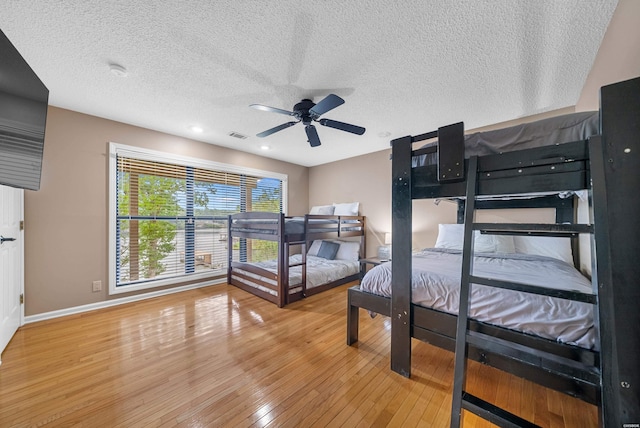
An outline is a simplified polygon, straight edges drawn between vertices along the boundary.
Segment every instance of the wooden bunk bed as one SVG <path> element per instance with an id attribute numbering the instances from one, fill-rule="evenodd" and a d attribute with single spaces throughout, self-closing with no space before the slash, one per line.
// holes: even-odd
<path id="1" fill-rule="evenodd" d="M 365 252 L 365 216 L 331 215 L 314 215 L 308 214 L 303 217 L 288 217 L 281 213 L 247 212 L 229 216 L 228 244 L 229 254 L 227 279 L 228 283 L 274 303 L 281 307 L 303 298 L 358 279 L 360 275 L 358 257 Z M 247 245 L 247 240 L 259 240 L 277 243 L 277 259 L 261 263 L 253 262 L 245 249 L 234 249 L 234 245 L 242 247 Z M 346 250 L 348 257 L 340 257 L 340 248 L 337 256 L 338 260 L 317 259 L 307 255 L 312 242 L 323 240 L 333 241 Z M 321 277 L 315 281 L 308 281 L 308 275 L 318 273 Z M 292 249 L 297 249 L 298 254 L 292 255 Z M 296 281 L 292 279 L 295 270 Z"/>
<path id="2" fill-rule="evenodd" d="M 495 423 L 506 426 L 529 426 L 526 422 L 464 392 L 466 358 L 474 359 L 600 406 L 600 425 L 609 427 L 636 426 L 640 421 L 640 365 L 636 362 L 640 348 L 640 311 L 636 308 L 640 298 L 640 265 L 635 258 L 640 252 L 640 225 L 636 192 L 640 186 L 640 78 L 602 87 L 598 134 L 579 141 L 550 141 L 544 146 L 495 154 L 465 156 L 462 123 L 417 136 L 409 136 L 392 141 L 392 187 L 393 241 L 391 297 L 384 297 L 353 287 L 348 291 L 347 345 L 357 342 L 359 308 L 391 316 L 391 369 L 405 376 L 410 376 L 412 337 L 456 352 L 452 418 L 452 427 L 460 423 L 461 409 L 469 410 Z M 592 258 L 592 293 L 560 293 L 562 298 L 593 303 L 598 342 L 594 350 L 565 344 L 468 318 L 470 284 L 475 283 L 548 296 L 554 293 L 520 284 L 489 280 L 473 276 L 473 234 L 475 230 L 490 234 L 570 236 L 586 233 L 591 236 Z M 465 225 L 460 282 L 460 317 L 412 303 L 412 255 L 411 251 L 412 201 L 417 198 L 465 198 L 466 208 L 460 210 L 458 218 Z M 565 210 L 557 209 L 556 223 L 548 225 L 474 224 L 474 210 L 492 202 L 479 202 L 486 195 L 506 195 L 579 190 L 588 190 L 592 224 L 570 224 Z M 413 150 L 412 143 L 438 138 L 437 146 Z M 413 167 L 417 156 L 437 157 L 436 163 Z"/>

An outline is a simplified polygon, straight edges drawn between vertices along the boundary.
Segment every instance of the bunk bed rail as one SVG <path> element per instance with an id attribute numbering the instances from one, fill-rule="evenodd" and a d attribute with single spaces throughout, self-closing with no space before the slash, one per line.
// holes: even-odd
<path id="1" fill-rule="evenodd" d="M 311 215 L 309 214 L 305 216 L 305 230 L 307 230 L 307 242 L 318 239 L 336 239 L 361 236 L 365 226 L 365 216 L 343 216 Z"/>
<path id="2" fill-rule="evenodd" d="M 245 213 L 238 213 L 229 217 L 229 225 L 230 231 L 236 238 L 250 238 L 268 240 L 278 240 L 285 232 L 284 227 L 285 217 L 282 213 L 259 212 L 249 212 Z"/>
<path id="3" fill-rule="evenodd" d="M 365 226 L 364 216 L 344 216 L 322 215 L 289 216 L 279 213 L 256 212 L 234 214 L 230 219 L 230 229 L 235 237 L 271 240 L 279 240 L 286 235 L 286 242 L 299 242 L 317 239 L 342 238 L 361 236 Z"/>
<path id="4" fill-rule="evenodd" d="M 520 152 L 508 152 L 501 154 L 482 156 L 478 161 L 478 195 L 506 195 L 528 193 L 533 187 L 538 192 L 571 191 L 588 189 L 589 169 L 589 152 L 587 139 L 555 145 L 527 149 L 528 159 L 523 159 Z M 455 197 L 464 197 L 466 192 L 465 181 L 443 182 L 439 180 L 437 165 L 426 165 L 412 168 L 411 173 L 413 184 L 412 199 Z M 412 151 L 412 157 L 424 152 L 422 150 Z M 468 160 L 463 160 L 465 174 L 468 168 Z"/>

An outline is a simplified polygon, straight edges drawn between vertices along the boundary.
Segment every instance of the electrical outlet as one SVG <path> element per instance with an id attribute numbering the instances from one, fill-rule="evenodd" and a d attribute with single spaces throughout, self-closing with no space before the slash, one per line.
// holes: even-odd
<path id="1" fill-rule="evenodd" d="M 92 286 L 93 293 L 94 292 L 98 292 L 102 290 L 102 281 L 100 280 L 96 280 L 98 281 L 93 281 Z"/>

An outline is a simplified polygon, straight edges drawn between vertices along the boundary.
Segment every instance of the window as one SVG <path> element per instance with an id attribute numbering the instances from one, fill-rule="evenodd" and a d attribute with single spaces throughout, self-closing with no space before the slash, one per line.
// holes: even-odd
<path id="1" fill-rule="evenodd" d="M 287 179 L 286 175 L 183 157 L 110 143 L 110 293 L 126 292 L 226 274 L 228 258 L 228 215 L 239 212 L 256 211 L 283 212 Z"/>

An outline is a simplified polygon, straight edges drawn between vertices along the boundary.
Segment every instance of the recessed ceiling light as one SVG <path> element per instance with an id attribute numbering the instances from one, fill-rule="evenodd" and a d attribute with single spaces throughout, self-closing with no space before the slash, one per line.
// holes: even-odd
<path id="1" fill-rule="evenodd" d="M 128 73 L 126 69 L 122 66 L 118 64 L 112 63 L 110 65 L 109 63 L 109 68 L 112 74 L 119 77 L 126 77 Z"/>
<path id="2" fill-rule="evenodd" d="M 201 133 L 203 132 L 203 128 L 199 126 L 195 125 L 193 125 L 189 127 L 190 130 L 195 133 Z"/>
<path id="3" fill-rule="evenodd" d="M 268 145 L 262 144 L 264 145 L 260 145 L 260 149 L 263 150 L 268 151 L 266 150 L 270 150 L 270 146 Z"/>

